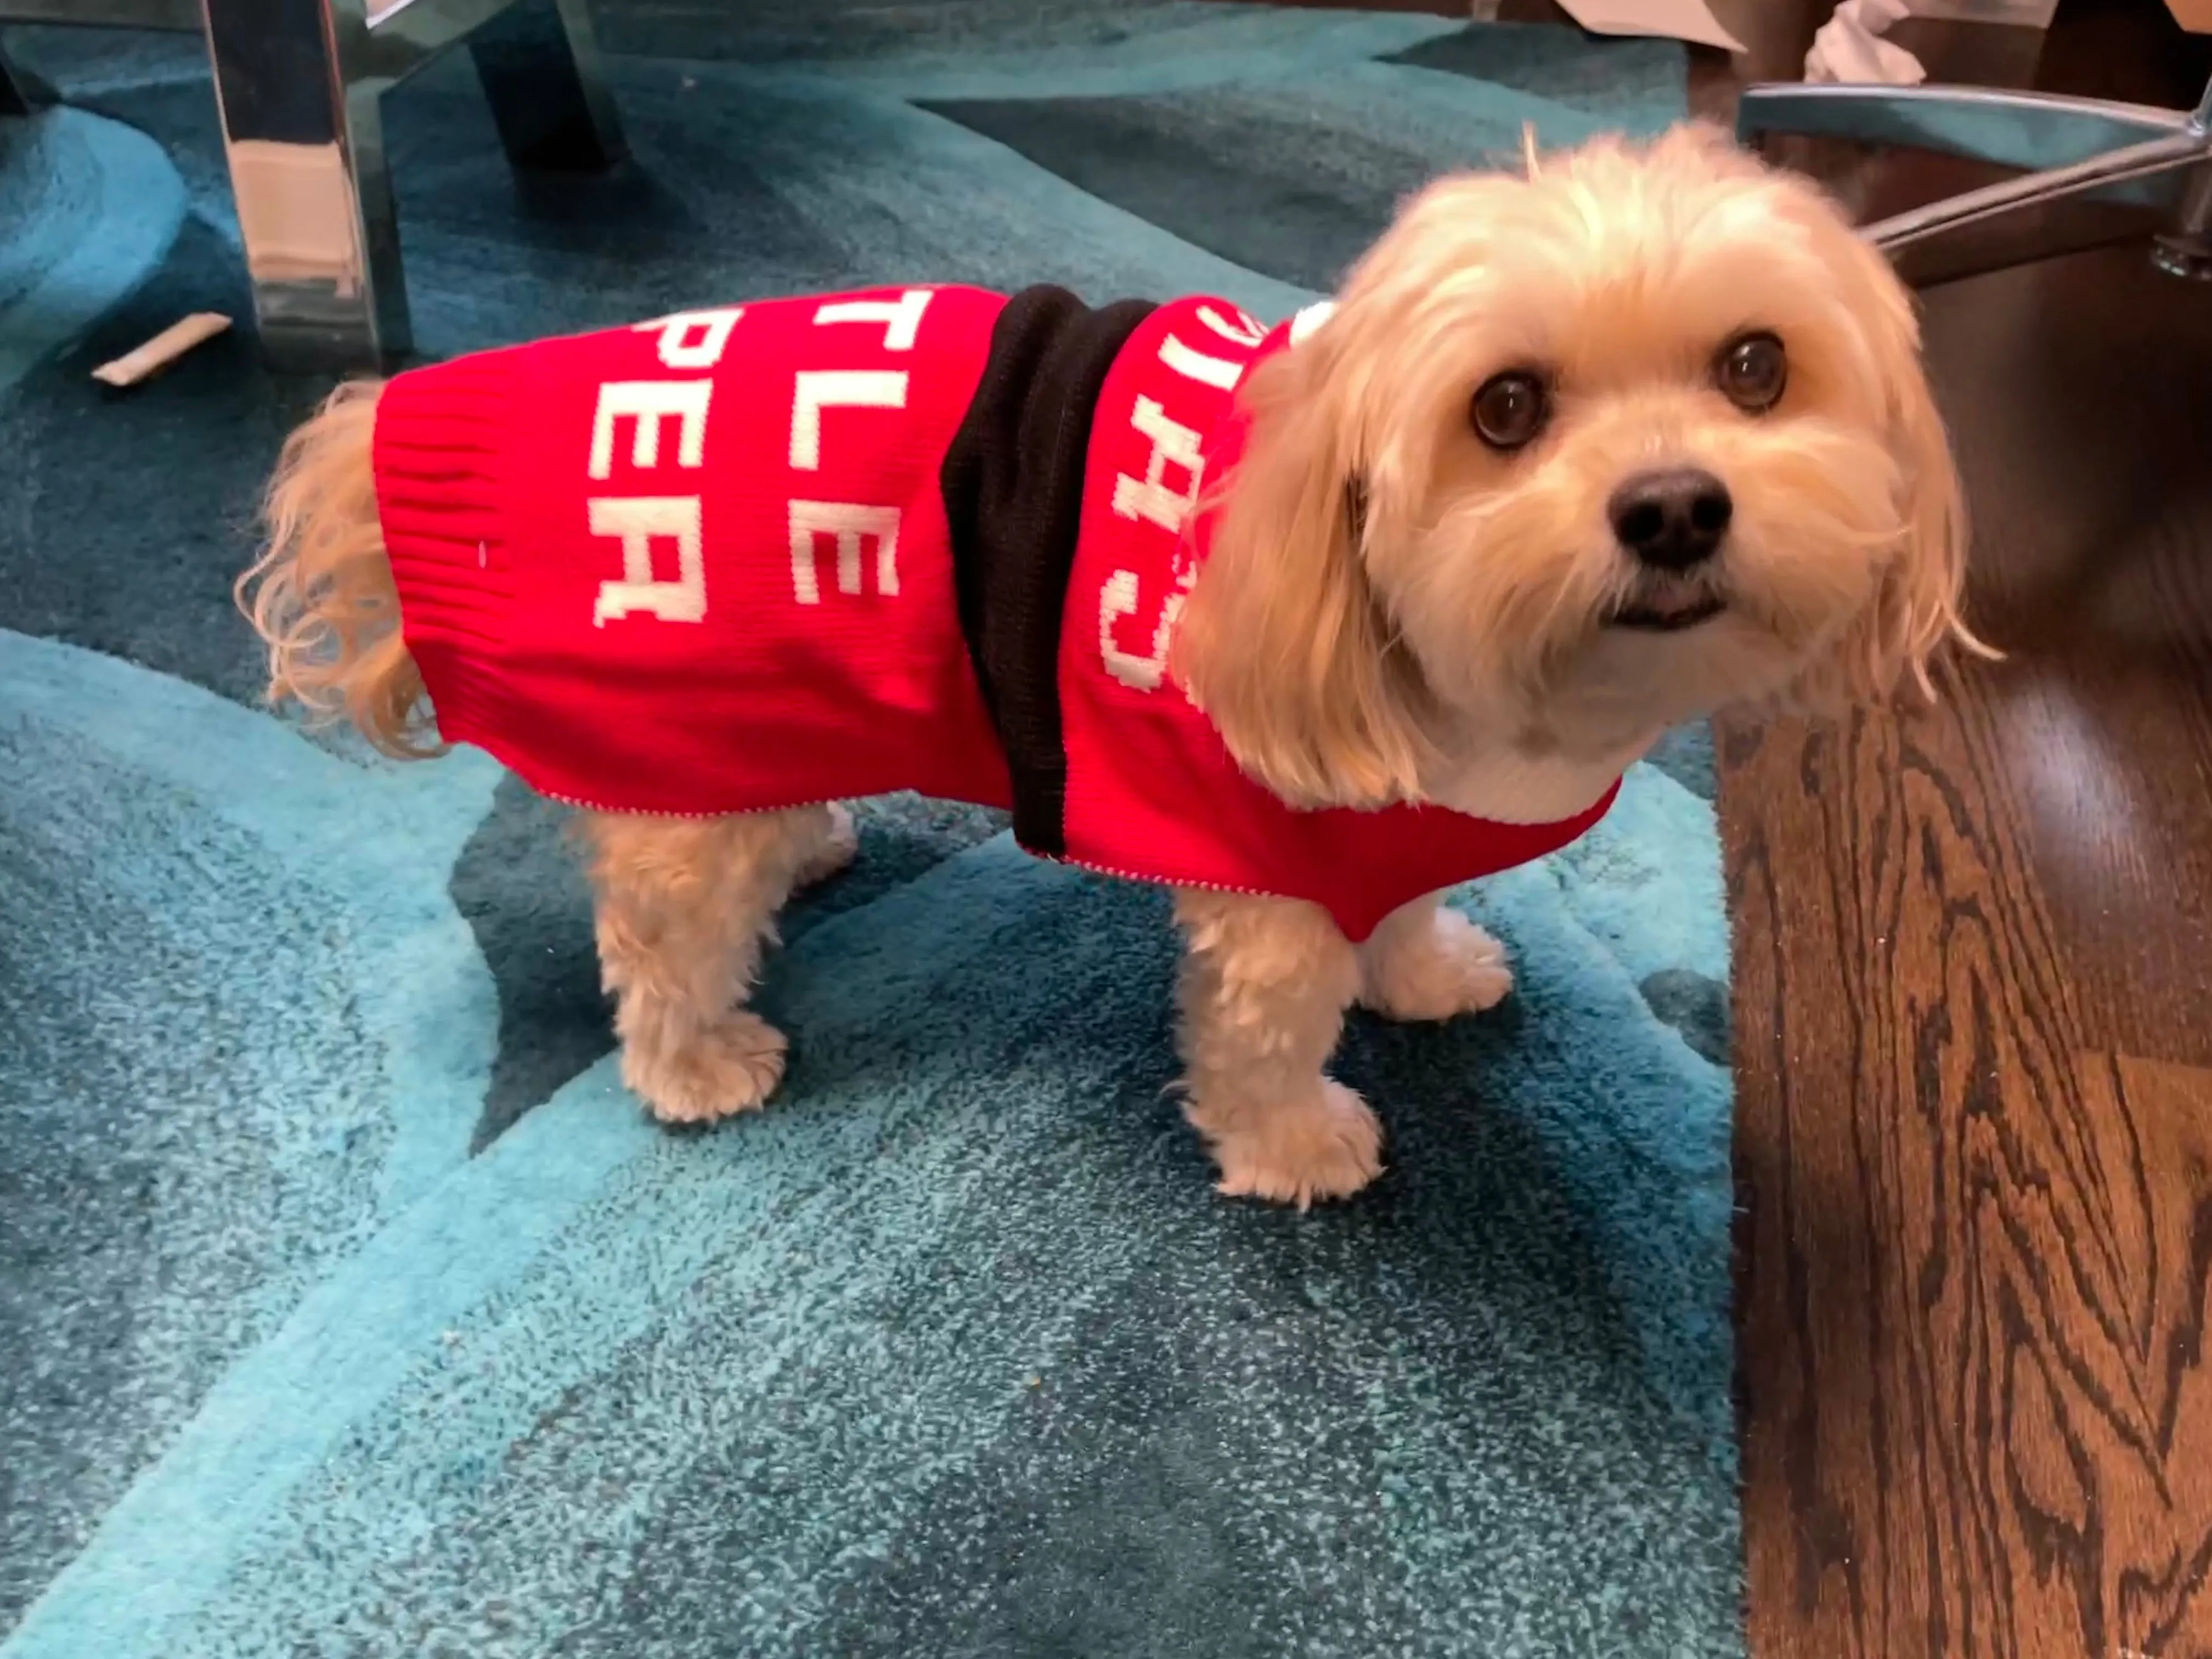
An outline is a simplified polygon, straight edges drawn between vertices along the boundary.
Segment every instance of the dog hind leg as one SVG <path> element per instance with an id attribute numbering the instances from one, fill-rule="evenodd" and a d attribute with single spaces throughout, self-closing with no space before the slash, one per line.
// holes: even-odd
<path id="1" fill-rule="evenodd" d="M 601 812 L 586 815 L 581 824 L 597 903 L 597 936 L 605 988 L 618 1000 L 615 1020 L 623 1080 L 663 1121 L 707 1121 L 762 1106 L 781 1079 L 787 1045 L 784 1035 L 745 1006 L 778 912 L 802 878 L 819 878 L 849 858 L 850 817 L 827 805 L 696 820 Z"/>

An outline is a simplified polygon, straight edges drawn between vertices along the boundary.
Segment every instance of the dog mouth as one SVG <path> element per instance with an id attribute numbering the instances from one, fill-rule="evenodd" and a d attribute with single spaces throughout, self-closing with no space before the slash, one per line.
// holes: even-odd
<path id="1" fill-rule="evenodd" d="M 1607 626 L 1654 633 L 1674 633 L 1692 629 L 1719 616 L 1727 607 L 1725 600 L 1719 595 L 1703 589 L 1686 592 L 1645 591 L 1613 610 L 1606 620 Z"/>

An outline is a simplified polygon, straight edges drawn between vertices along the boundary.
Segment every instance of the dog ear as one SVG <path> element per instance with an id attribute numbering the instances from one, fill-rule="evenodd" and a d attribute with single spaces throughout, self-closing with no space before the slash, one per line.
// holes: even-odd
<path id="1" fill-rule="evenodd" d="M 1419 718 L 1420 682 L 1381 611 L 1366 576 L 1360 548 L 1368 527 L 1366 486 L 1357 465 L 1354 410 L 1334 384 L 1327 330 L 1257 366 L 1237 393 L 1251 420 L 1243 454 L 1203 509 L 1213 516 L 1212 544 L 1176 632 L 1175 674 L 1247 773 L 1291 805 L 1375 806 L 1415 796 L 1427 747 Z"/>
<path id="2" fill-rule="evenodd" d="M 1838 220 L 1847 240 L 1859 320 L 1887 397 L 1887 444 L 1899 478 L 1896 508 L 1902 529 L 1899 543 L 1863 619 L 1845 642 L 1838 666 L 1850 696 L 1865 702 L 1887 696 L 1906 675 L 1931 701 L 1935 695 L 1929 668 L 1940 647 L 1951 642 L 1984 658 L 1997 656 L 1967 628 L 1962 611 L 1970 537 L 1962 488 L 1944 425 L 1925 375 L 1913 301 L 1884 255 Z"/>

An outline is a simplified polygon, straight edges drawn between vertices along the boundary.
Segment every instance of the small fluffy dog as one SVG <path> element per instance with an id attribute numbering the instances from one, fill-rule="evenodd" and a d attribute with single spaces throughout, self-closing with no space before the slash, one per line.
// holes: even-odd
<path id="1" fill-rule="evenodd" d="M 1413 199 L 1329 304 L 1271 331 L 1219 300 L 1087 308 L 1060 290 L 895 289 L 734 306 L 472 357 L 343 391 L 289 441 L 267 504 L 271 541 L 240 592 L 270 652 L 272 697 L 349 718 L 381 749 L 405 756 L 475 742 L 581 814 L 626 1083 L 664 1120 L 707 1120 L 760 1106 L 781 1079 L 786 1040 L 743 1005 L 781 904 L 855 850 L 842 799 L 902 787 L 1012 808 L 1022 843 L 1048 856 L 1170 884 L 1188 949 L 1179 986 L 1186 1114 L 1218 1162 L 1222 1191 L 1304 1204 L 1357 1192 L 1382 1168 L 1376 1116 L 1325 1070 L 1349 1006 L 1427 1021 L 1493 1006 L 1510 986 L 1503 950 L 1436 890 L 1564 845 L 1601 814 L 1627 766 L 1668 726 L 1725 705 L 1877 698 L 1959 641 L 1964 530 L 1959 484 L 1919 363 L 1912 305 L 1883 261 L 1814 189 L 1690 128 L 1643 146 L 1607 140 L 1507 173 L 1448 178 Z"/>

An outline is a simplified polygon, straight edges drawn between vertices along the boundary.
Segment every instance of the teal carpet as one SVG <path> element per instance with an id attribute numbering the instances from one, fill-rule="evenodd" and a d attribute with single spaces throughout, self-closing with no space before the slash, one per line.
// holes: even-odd
<path id="1" fill-rule="evenodd" d="M 0 1659 L 198 1659 L 215 1656 L 1741 1656 L 1730 1374 L 1726 944 L 1705 736 L 1680 733 L 1583 844 L 1464 896 L 1520 962 L 1517 994 L 1493 1014 L 1427 1030 L 1354 1022 L 1339 1069 L 1382 1107 L 1393 1168 L 1354 1203 L 1304 1216 L 1219 1200 L 1167 1093 L 1172 942 L 1161 896 L 1023 860 L 989 814 L 896 799 L 867 809 L 860 864 L 793 916 L 767 994 L 798 1039 L 785 1094 L 765 1115 L 696 1135 L 653 1128 L 615 1081 L 584 900 L 550 812 L 477 756 L 396 769 L 256 708 L 253 650 L 226 595 L 274 447 L 325 386 L 265 375 L 243 330 L 129 397 L 101 393 L 85 370 L 191 309 L 248 311 L 204 67 L 186 40 L 16 28 L 9 51 L 66 102 L 0 131 Z M 899 281 L 1064 282 L 1092 298 L 1212 290 L 1273 319 L 1325 287 L 1425 176 L 1512 152 L 1528 120 L 1552 143 L 1680 115 L 1676 49 L 1413 17 L 1116 0 L 776 0 L 737 6 L 603 0 L 603 30 L 640 165 L 619 177 L 549 185 L 509 174 L 465 63 L 440 64 L 390 104 L 418 337 L 432 355 L 760 294 Z"/>

